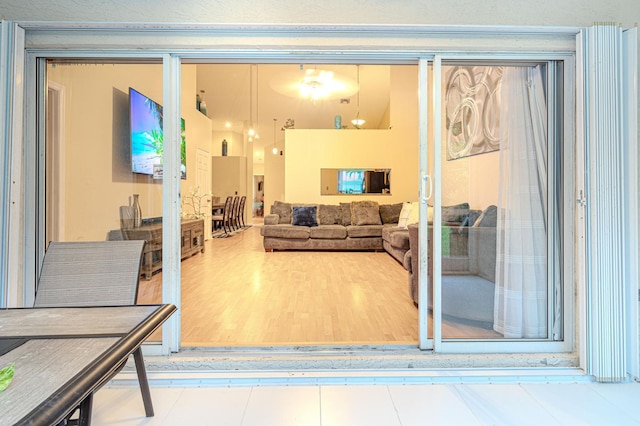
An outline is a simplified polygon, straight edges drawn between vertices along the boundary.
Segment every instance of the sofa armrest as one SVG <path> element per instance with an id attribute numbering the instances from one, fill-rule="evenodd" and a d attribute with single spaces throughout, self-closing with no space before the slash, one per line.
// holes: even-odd
<path id="1" fill-rule="evenodd" d="M 279 222 L 279 215 L 277 214 L 268 214 L 264 216 L 264 225 L 277 225 Z"/>
<path id="2" fill-rule="evenodd" d="M 410 273 L 412 273 L 412 263 L 411 265 L 412 259 L 412 255 L 411 250 L 409 250 L 404 254 L 403 261 L 403 265 L 406 270 Z"/>

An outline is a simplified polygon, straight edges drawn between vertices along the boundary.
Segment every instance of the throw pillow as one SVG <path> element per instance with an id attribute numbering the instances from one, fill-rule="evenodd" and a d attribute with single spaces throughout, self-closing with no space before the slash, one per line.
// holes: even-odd
<path id="1" fill-rule="evenodd" d="M 477 219 L 473 226 L 478 227 L 497 227 L 497 207 L 494 205 L 492 205 L 487 207 Z"/>
<path id="2" fill-rule="evenodd" d="M 378 202 L 374 201 L 358 201 L 351 203 L 351 221 L 352 225 L 360 226 L 363 225 L 382 225 L 381 221 Z"/>
<path id="3" fill-rule="evenodd" d="M 384 204 L 379 206 L 380 215 L 383 224 L 396 223 L 398 222 L 399 218 L 403 205 L 401 202 L 396 204 Z"/>
<path id="4" fill-rule="evenodd" d="M 317 219 L 317 206 L 296 206 L 292 208 L 293 218 L 293 225 L 300 226 L 306 226 L 313 227 L 318 226 Z"/>
<path id="5" fill-rule="evenodd" d="M 319 225 L 327 225 L 342 224 L 342 208 L 338 205 L 322 205 L 322 204 L 318 206 L 317 217 Z"/>
<path id="6" fill-rule="evenodd" d="M 442 222 L 462 222 L 466 214 L 468 214 L 470 208 L 468 203 L 460 203 L 460 204 L 442 207 Z"/>
<path id="7" fill-rule="evenodd" d="M 349 226 L 352 224 L 351 219 L 351 204 L 349 203 L 340 203 L 342 214 L 341 224 L 344 226 Z"/>
<path id="8" fill-rule="evenodd" d="M 419 202 L 412 202 L 411 205 L 410 215 L 407 222 L 407 226 L 408 225 L 420 222 L 419 221 Z"/>
<path id="9" fill-rule="evenodd" d="M 408 221 L 411 215 L 412 205 L 412 203 L 406 202 L 405 201 L 401 210 L 398 221 L 398 227 L 406 229 L 408 224 Z"/>
<path id="10" fill-rule="evenodd" d="M 291 224 L 292 220 L 291 214 L 292 210 L 292 207 L 290 203 L 286 203 L 278 201 L 275 201 L 271 208 L 271 214 L 278 214 L 279 218 L 278 223 L 281 224 Z"/>

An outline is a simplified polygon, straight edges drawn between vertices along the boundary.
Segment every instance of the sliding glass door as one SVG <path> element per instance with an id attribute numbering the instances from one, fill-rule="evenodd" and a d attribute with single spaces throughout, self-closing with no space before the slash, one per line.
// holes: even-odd
<path id="1" fill-rule="evenodd" d="M 429 142 L 425 153 L 427 172 L 423 192 L 430 196 L 421 206 L 426 217 L 420 221 L 421 247 L 427 247 L 426 274 L 421 272 L 421 304 L 426 298 L 426 310 L 421 306 L 421 321 L 433 321 L 433 346 L 436 351 L 458 351 L 474 343 L 479 350 L 494 351 L 498 347 L 511 351 L 519 347 L 515 341 L 552 348 L 548 343 L 563 342 L 563 304 L 565 288 L 560 266 L 566 245 L 561 232 L 565 218 L 571 214 L 572 206 L 561 202 L 570 191 L 572 179 L 561 171 L 573 154 L 566 150 L 567 142 L 563 124 L 566 101 L 562 91 L 564 78 L 563 61 L 509 59 L 499 60 L 442 59 L 437 56 L 433 62 L 433 76 L 427 76 L 433 108 L 428 120 L 434 130 L 428 132 Z M 421 341 L 421 348 L 432 344 Z"/>

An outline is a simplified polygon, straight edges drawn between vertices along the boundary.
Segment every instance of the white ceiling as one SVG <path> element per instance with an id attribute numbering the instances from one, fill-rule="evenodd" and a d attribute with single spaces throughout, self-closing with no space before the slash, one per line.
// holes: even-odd
<path id="1" fill-rule="evenodd" d="M 365 129 L 378 129 L 388 113 L 390 94 L 390 65 L 360 65 L 358 74 L 358 65 L 261 64 L 257 65 L 243 64 L 198 64 L 197 69 L 197 89 L 205 91 L 202 97 L 206 102 L 208 117 L 212 119 L 214 131 L 232 131 L 243 133 L 247 130 L 251 119 L 256 125 L 260 138 L 254 142 L 254 151 L 272 145 L 274 141 L 274 117 L 276 121 L 276 140 L 280 142 L 284 140 L 284 132 L 280 131 L 287 119 L 294 119 L 296 129 L 333 129 L 335 115 L 341 115 L 343 126 L 347 125 L 352 128 L 351 120 L 356 117 L 358 106 L 357 79 L 360 83 L 360 117 L 366 120 Z M 302 98 L 293 91 L 286 88 L 285 84 L 288 79 L 293 83 L 302 79 L 305 70 L 312 69 L 334 71 L 335 78 L 352 83 L 353 89 L 327 99 L 314 101 Z M 225 127 L 226 121 L 232 124 L 231 130 Z M 290 91 L 289 96 L 278 92 Z"/>

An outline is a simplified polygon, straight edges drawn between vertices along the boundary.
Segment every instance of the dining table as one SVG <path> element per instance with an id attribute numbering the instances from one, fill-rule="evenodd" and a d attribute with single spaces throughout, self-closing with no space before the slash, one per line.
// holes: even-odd
<path id="1" fill-rule="evenodd" d="M 80 411 L 79 425 L 89 425 L 93 393 L 103 385 L 124 365 L 130 355 L 138 351 L 140 356 L 135 358 L 147 416 L 153 415 L 144 364 L 138 365 L 142 361 L 141 344 L 176 311 L 176 306 L 169 304 L 150 305 L 99 307 L 30 308 L 0 309 L 0 369 L 13 364 L 14 376 L 8 387 L 0 393 L 0 426 L 11 425 L 57 425 L 79 407 Z"/>

